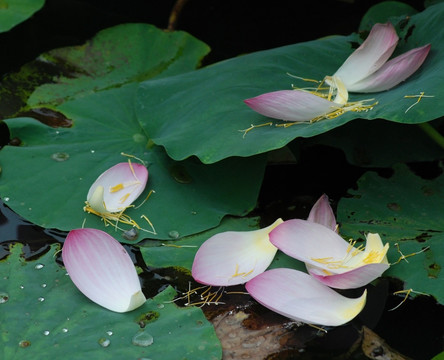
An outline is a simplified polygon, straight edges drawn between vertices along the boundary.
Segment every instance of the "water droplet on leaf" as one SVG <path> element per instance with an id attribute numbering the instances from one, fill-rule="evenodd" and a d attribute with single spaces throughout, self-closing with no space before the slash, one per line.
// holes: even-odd
<path id="1" fill-rule="evenodd" d="M 397 203 L 388 203 L 387 206 L 390 210 L 395 211 L 397 212 L 401 210 L 401 206 Z"/>
<path id="2" fill-rule="evenodd" d="M 166 306 L 163 304 L 159 303 L 158 305 L 157 303 L 157 308 L 160 309 L 164 308 Z"/>
<path id="3" fill-rule="evenodd" d="M 147 138 L 143 134 L 137 133 L 132 135 L 134 142 L 139 143 L 143 143 L 147 142 Z"/>
<path id="4" fill-rule="evenodd" d="M 127 240 L 131 241 L 136 240 L 139 234 L 139 231 L 135 228 L 134 227 L 130 229 L 124 232 L 123 231 L 122 237 Z"/>
<path id="5" fill-rule="evenodd" d="M 187 170 L 184 166 L 180 165 L 174 165 L 174 166 L 170 168 L 170 172 L 174 179 L 178 182 L 182 184 L 187 184 L 192 182 L 192 179 Z"/>
<path id="6" fill-rule="evenodd" d="M 65 161 L 69 159 L 69 154 L 62 152 L 58 152 L 51 155 L 51 158 L 56 161 L 61 162 Z"/>
<path id="7" fill-rule="evenodd" d="M 109 330 L 109 331 L 106 332 L 108 336 L 112 336 L 113 334 L 113 332 Z"/>
<path id="8" fill-rule="evenodd" d="M 63 328 L 62 331 L 63 333 L 67 333 L 69 330 L 67 328 Z"/>
<path id="9" fill-rule="evenodd" d="M 132 339 L 132 343 L 137 346 L 147 347 L 153 344 L 154 340 L 152 335 L 145 331 L 139 331 Z"/>
<path id="10" fill-rule="evenodd" d="M 174 230 L 173 230 L 169 232 L 168 235 L 170 238 L 175 239 L 179 238 L 180 235 L 178 231 Z"/>
<path id="11" fill-rule="evenodd" d="M 98 341 L 99 345 L 105 348 L 109 346 L 110 344 L 110 340 L 106 338 L 100 338 Z"/>
<path id="12" fill-rule="evenodd" d="M 46 330 L 43 332 L 43 335 L 48 336 L 50 333 L 50 331 Z"/>
<path id="13" fill-rule="evenodd" d="M 23 348 L 29 347 L 31 344 L 31 342 L 27 340 L 22 340 L 19 342 L 19 346 Z"/>
<path id="14" fill-rule="evenodd" d="M 43 297 L 39 297 L 38 300 L 39 302 L 43 302 L 45 299 Z"/>
<path id="15" fill-rule="evenodd" d="M 41 284 L 42 289 L 43 288 L 46 288 L 47 286 L 47 284 L 43 283 L 45 284 Z"/>
<path id="16" fill-rule="evenodd" d="M 43 268 L 44 266 L 44 264 L 40 264 L 42 263 L 38 264 L 35 265 L 35 269 L 39 270 Z"/>
<path id="17" fill-rule="evenodd" d="M 4 292 L 0 292 L 0 304 L 5 303 L 9 300 L 9 296 L 8 294 Z"/>

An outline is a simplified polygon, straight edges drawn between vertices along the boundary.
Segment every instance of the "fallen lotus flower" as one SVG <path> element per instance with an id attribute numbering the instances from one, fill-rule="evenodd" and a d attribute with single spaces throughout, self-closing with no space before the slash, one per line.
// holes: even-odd
<path id="1" fill-rule="evenodd" d="M 363 93 L 378 92 L 390 89 L 406 79 L 419 69 L 429 52 L 431 45 L 429 44 L 409 51 L 388 61 L 396 47 L 399 39 L 395 29 L 391 23 L 375 24 L 372 28 L 367 38 L 346 60 L 331 78 L 327 76 L 326 81 L 328 85 L 338 81 L 333 78 L 339 78 L 345 86 L 349 92 L 359 92 Z"/>
<path id="2" fill-rule="evenodd" d="M 100 216 L 104 221 L 106 225 L 111 224 L 117 226 L 118 222 L 129 224 L 141 230 L 140 226 L 132 219 L 123 213 L 127 208 L 131 207 L 133 202 L 139 197 L 144 190 L 148 179 L 148 170 L 144 165 L 135 163 L 135 165 L 130 161 L 117 164 L 102 173 L 91 186 L 87 195 L 87 199 L 84 211 Z M 149 220 L 145 217 L 153 231 L 143 230 L 151 233 L 156 234 L 153 226 Z"/>
<path id="3" fill-rule="evenodd" d="M 351 320 L 361 312 L 365 305 L 366 299 L 366 289 L 360 297 L 352 299 L 344 297 L 332 289 L 319 282 L 309 275 L 297 270 L 281 268 L 266 271 L 247 282 L 245 286 L 250 295 L 259 303 L 275 312 L 292 319 L 306 323 L 327 326 L 339 326 Z"/>
<path id="4" fill-rule="evenodd" d="M 249 99 L 244 100 L 245 104 L 257 112 L 265 116 L 288 121 L 301 122 L 312 122 L 329 117 L 335 117 L 342 113 L 341 110 L 348 100 L 348 94 L 346 89 L 338 78 L 336 83 L 333 77 L 332 79 L 333 83 L 330 88 L 338 90 L 335 97 L 331 102 L 332 95 L 329 96 L 317 91 L 309 91 L 300 89 L 292 90 L 283 90 L 266 93 Z"/>
<path id="5" fill-rule="evenodd" d="M 356 92 L 367 93 L 384 91 L 392 88 L 408 78 L 422 65 L 430 50 L 430 44 L 411 50 L 387 62 L 395 49 L 399 39 L 392 24 L 375 24 L 366 40 L 346 60 L 333 76 L 325 76 L 324 81 L 329 87 L 327 94 L 320 91 L 309 91 L 301 89 L 291 90 L 283 90 L 266 93 L 243 101 L 255 111 L 267 117 L 294 122 L 313 122 L 323 119 L 331 119 L 351 110 L 357 112 L 371 110 L 376 103 L 369 105 L 365 105 L 368 100 L 353 102 L 348 102 L 348 92 Z M 336 91 L 336 96 L 332 102 L 332 95 Z"/>
<path id="6" fill-rule="evenodd" d="M 326 194 L 323 194 L 316 202 L 311 209 L 307 220 L 313 222 L 323 225 L 337 232 L 338 228 L 333 210 L 330 205 L 328 197 Z"/>
<path id="7" fill-rule="evenodd" d="M 119 242 L 103 231 L 95 229 L 84 228 L 70 231 L 62 248 L 62 259 L 70 278 L 81 292 L 92 301 L 112 311 L 119 312 L 126 312 L 136 309 L 145 303 L 146 299 L 142 291 L 137 272 L 129 255 Z"/>
<path id="8" fill-rule="evenodd" d="M 263 229 L 243 232 L 229 231 L 220 233 L 213 236 L 204 242 L 196 253 L 192 267 L 192 276 L 198 282 L 206 285 L 221 286 L 235 285 L 244 283 L 266 270 L 272 261 L 278 249 L 269 242 L 269 233 L 280 224 L 283 223 L 283 219 L 278 219 L 271 225 Z"/>
<path id="9" fill-rule="evenodd" d="M 383 245 L 379 235 L 370 233 L 366 237 L 366 245 L 365 249 L 353 247 L 354 243 L 347 242 L 334 231 L 325 226 L 305 220 L 293 219 L 284 222 L 270 233 L 270 240 L 275 246 L 288 255 L 305 263 L 308 271 L 313 277 L 328 286 L 341 289 L 356 288 L 366 285 L 381 275 L 389 266 L 386 256 L 389 246 L 388 244 Z"/>
<path id="10" fill-rule="evenodd" d="M 138 164 L 134 164 L 129 161 L 120 163 L 110 168 L 100 175 L 90 188 L 87 195 L 87 202 L 90 208 L 99 213 L 117 213 L 122 211 L 129 207 L 139 196 L 145 188 L 148 178 L 148 172 L 145 166 Z"/>

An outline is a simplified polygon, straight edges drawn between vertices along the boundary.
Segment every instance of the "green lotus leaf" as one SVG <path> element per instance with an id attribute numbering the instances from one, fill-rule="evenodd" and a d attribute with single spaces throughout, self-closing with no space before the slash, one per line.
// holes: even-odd
<path id="1" fill-rule="evenodd" d="M 54 244 L 47 253 L 37 260 L 24 261 L 21 244 L 15 244 L 10 247 L 11 254 L 0 262 L 0 334 L 0 358 L 11 360 L 21 360 L 41 358 L 98 359 L 132 359 L 151 358 L 176 359 L 180 356 L 189 359 L 220 359 L 222 353 L 220 344 L 213 327 L 206 319 L 201 310 L 195 307 L 179 308 L 172 301 L 176 293 L 173 288 L 169 287 L 147 302 L 141 307 L 129 313 L 115 313 L 105 309 L 92 302 L 80 293 L 61 267 L 55 263 L 55 254 L 59 247 Z"/>
<path id="2" fill-rule="evenodd" d="M 417 10 L 408 4 L 402 2 L 396 1 L 385 1 L 372 6 L 366 13 L 361 20 L 359 28 L 362 31 L 367 30 L 368 32 L 375 23 L 384 23 L 388 21 L 392 18 L 394 18 L 402 16 L 406 17 L 411 16 L 417 13 Z"/>
<path id="3" fill-rule="evenodd" d="M 374 172 L 368 172 L 363 175 L 358 182 L 358 189 L 349 191 L 351 197 L 342 198 L 338 205 L 338 220 L 340 224 L 340 232 L 345 238 L 362 239 L 367 232 L 379 233 L 383 241 L 390 244 L 388 259 L 392 266 L 383 274 L 403 280 L 405 289 L 412 289 L 417 292 L 429 294 L 435 297 L 442 305 L 444 301 L 444 288 L 439 284 L 443 282 L 444 252 L 444 224 L 442 220 L 442 205 L 444 201 L 444 174 L 431 180 L 422 178 L 414 174 L 404 165 L 399 165 L 394 168 L 394 174 L 389 178 L 379 176 Z"/>
<path id="4" fill-rule="evenodd" d="M 29 18 L 36 12 L 42 8 L 46 0 L 0 0 L 0 32 L 5 32 L 11 29 L 15 26 L 21 23 Z"/>
<path id="5" fill-rule="evenodd" d="M 403 83 L 388 91 L 371 94 L 350 94 L 350 101 L 372 99 L 369 104 L 377 103 L 372 110 L 365 112 L 349 112 L 333 119 L 282 127 L 283 122 L 272 120 L 256 113 L 244 104 L 242 100 L 272 91 L 310 86 L 314 84 L 291 77 L 289 73 L 303 78 L 321 80 L 327 75 L 332 75 L 352 52 L 361 39 L 355 34 L 348 36 L 333 36 L 312 41 L 249 54 L 224 61 L 192 72 L 166 78 L 149 80 L 141 83 L 136 106 L 137 117 L 154 142 L 165 147 L 172 158 L 180 160 L 196 154 L 204 163 L 212 163 L 231 156 L 248 156 L 283 147 L 295 138 L 310 137 L 321 134 L 357 118 L 372 119 L 384 119 L 401 123 L 420 123 L 432 120 L 444 115 L 444 104 L 438 100 L 444 96 L 441 80 L 444 75 L 444 28 L 441 23 L 444 12 L 444 4 L 438 4 L 408 18 L 398 30 L 400 41 L 394 56 L 403 53 L 413 48 L 431 43 L 432 49 L 422 67 Z M 424 97 L 418 102 L 421 92 L 430 97 Z"/>
<path id="6" fill-rule="evenodd" d="M 167 32 L 148 24 L 123 24 L 100 31 L 90 40 L 81 46 L 68 47 L 52 50 L 40 56 L 39 60 L 54 65 L 59 72 L 59 76 L 36 88 L 27 101 L 27 105 L 31 108 L 51 104 L 58 104 L 67 99 L 93 91 L 96 92 L 129 83 L 142 81 L 153 78 L 161 78 L 193 70 L 199 65 L 200 61 L 209 51 L 209 46 L 183 31 Z"/>
<path id="7" fill-rule="evenodd" d="M 83 212 L 83 208 L 88 190 L 98 176 L 116 163 L 140 159 L 146 163 L 149 173 L 147 187 L 133 207 L 124 212 L 146 230 L 152 230 L 148 222 L 140 216 L 146 216 L 154 226 L 156 234 L 141 231 L 137 241 L 144 238 L 173 239 L 192 234 L 217 226 L 225 214 L 244 215 L 254 208 L 262 180 L 266 159 L 262 156 L 250 158 L 232 158 L 207 167 L 194 157 L 178 163 L 168 157 L 163 148 L 152 144 L 147 133 L 141 127 L 134 115 L 133 101 L 137 83 L 127 85 L 76 98 L 61 105 L 56 109 L 74 122 L 72 128 L 53 128 L 29 118 L 18 118 L 6 120 L 13 137 L 20 137 L 22 146 L 6 146 L 1 151 L 2 180 L 0 184 L 0 195 L 9 207 L 26 219 L 42 227 L 69 230 L 82 227 L 92 227 L 106 230 L 120 241 L 128 241 L 122 238 L 121 231 L 112 226 L 105 227 L 99 216 Z M 119 228 L 127 230 L 132 227 L 119 222 Z M 150 190 L 156 191 L 143 203 Z M 121 156 L 122 152 L 134 157 Z"/>

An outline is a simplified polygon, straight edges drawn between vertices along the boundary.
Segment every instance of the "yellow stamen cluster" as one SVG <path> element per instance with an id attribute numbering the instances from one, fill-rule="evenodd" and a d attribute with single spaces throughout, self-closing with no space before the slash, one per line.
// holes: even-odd
<path id="1" fill-rule="evenodd" d="M 90 213 L 100 217 L 106 226 L 112 226 L 119 230 L 123 230 L 117 225 L 120 223 L 129 225 L 138 229 L 139 230 L 147 232 L 156 235 L 157 233 L 154 227 L 149 218 L 144 215 L 140 216 L 150 225 L 151 230 L 144 229 L 134 220 L 129 216 L 123 213 L 127 209 L 135 206 L 131 205 L 123 209 L 119 213 L 103 212 L 99 212 L 95 210 L 89 205 L 88 201 L 86 201 L 83 210 L 88 213 Z M 150 194 L 153 192 L 151 190 Z"/>
<path id="2" fill-rule="evenodd" d="M 188 291 L 181 293 L 183 294 L 172 301 L 175 302 L 181 300 L 185 300 L 184 306 L 197 306 L 202 307 L 206 305 L 215 305 L 226 304 L 220 301 L 224 295 L 239 294 L 243 294 L 248 295 L 248 292 L 226 291 L 224 287 L 218 287 L 214 292 L 212 286 L 202 286 L 195 288 L 191 288 L 191 283 L 189 283 L 189 287 Z"/>
<path id="3" fill-rule="evenodd" d="M 312 258 L 312 260 L 324 265 L 329 269 L 333 270 L 342 269 L 352 269 L 363 265 L 375 263 L 381 263 L 386 255 L 388 248 L 388 244 L 379 250 L 372 249 L 366 253 L 364 246 L 360 245 L 355 248 L 356 241 L 350 240 L 346 253 L 343 259 L 337 260 L 332 257 L 320 258 Z M 327 275 L 333 275 L 327 269 L 323 272 Z"/>

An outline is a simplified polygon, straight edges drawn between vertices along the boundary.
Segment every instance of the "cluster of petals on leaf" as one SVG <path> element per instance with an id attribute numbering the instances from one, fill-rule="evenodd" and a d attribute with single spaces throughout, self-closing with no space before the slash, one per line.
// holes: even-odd
<path id="1" fill-rule="evenodd" d="M 312 122 L 322 119 L 334 118 L 348 111 L 370 111 L 376 103 L 368 104 L 372 99 L 356 102 L 348 102 L 349 92 L 366 93 L 371 93 L 389 90 L 405 80 L 418 70 L 425 60 L 430 50 L 430 44 L 415 48 L 388 61 L 395 49 L 399 40 L 395 29 L 391 23 L 379 24 L 374 25 L 365 41 L 352 53 L 332 76 L 326 76 L 321 84 L 328 84 L 327 93 L 321 91 L 321 85 L 314 92 L 303 89 L 272 91 L 243 101 L 255 111 L 265 116 L 286 121 L 301 122 Z M 336 98 L 332 97 L 332 93 L 336 93 Z"/>
<path id="2" fill-rule="evenodd" d="M 202 244 L 193 261 L 192 274 L 195 280 L 206 285 L 226 286 L 244 283 L 249 294 L 260 303 L 274 311 L 290 318 L 307 323 L 332 326 L 341 325 L 351 320 L 363 309 L 366 299 L 366 291 L 358 298 L 352 299 L 342 296 L 331 288 L 347 289 L 364 286 L 378 277 L 389 267 L 386 256 L 388 245 L 383 245 L 378 234 L 367 234 L 367 245 L 364 249 L 346 241 L 339 235 L 335 217 L 327 196 L 323 194 L 312 208 L 307 220 L 298 219 L 283 221 L 279 219 L 268 227 L 259 230 L 242 232 L 230 231 L 215 235 Z M 267 270 L 278 249 L 306 264 L 308 274 L 297 270 L 282 268 Z"/>

